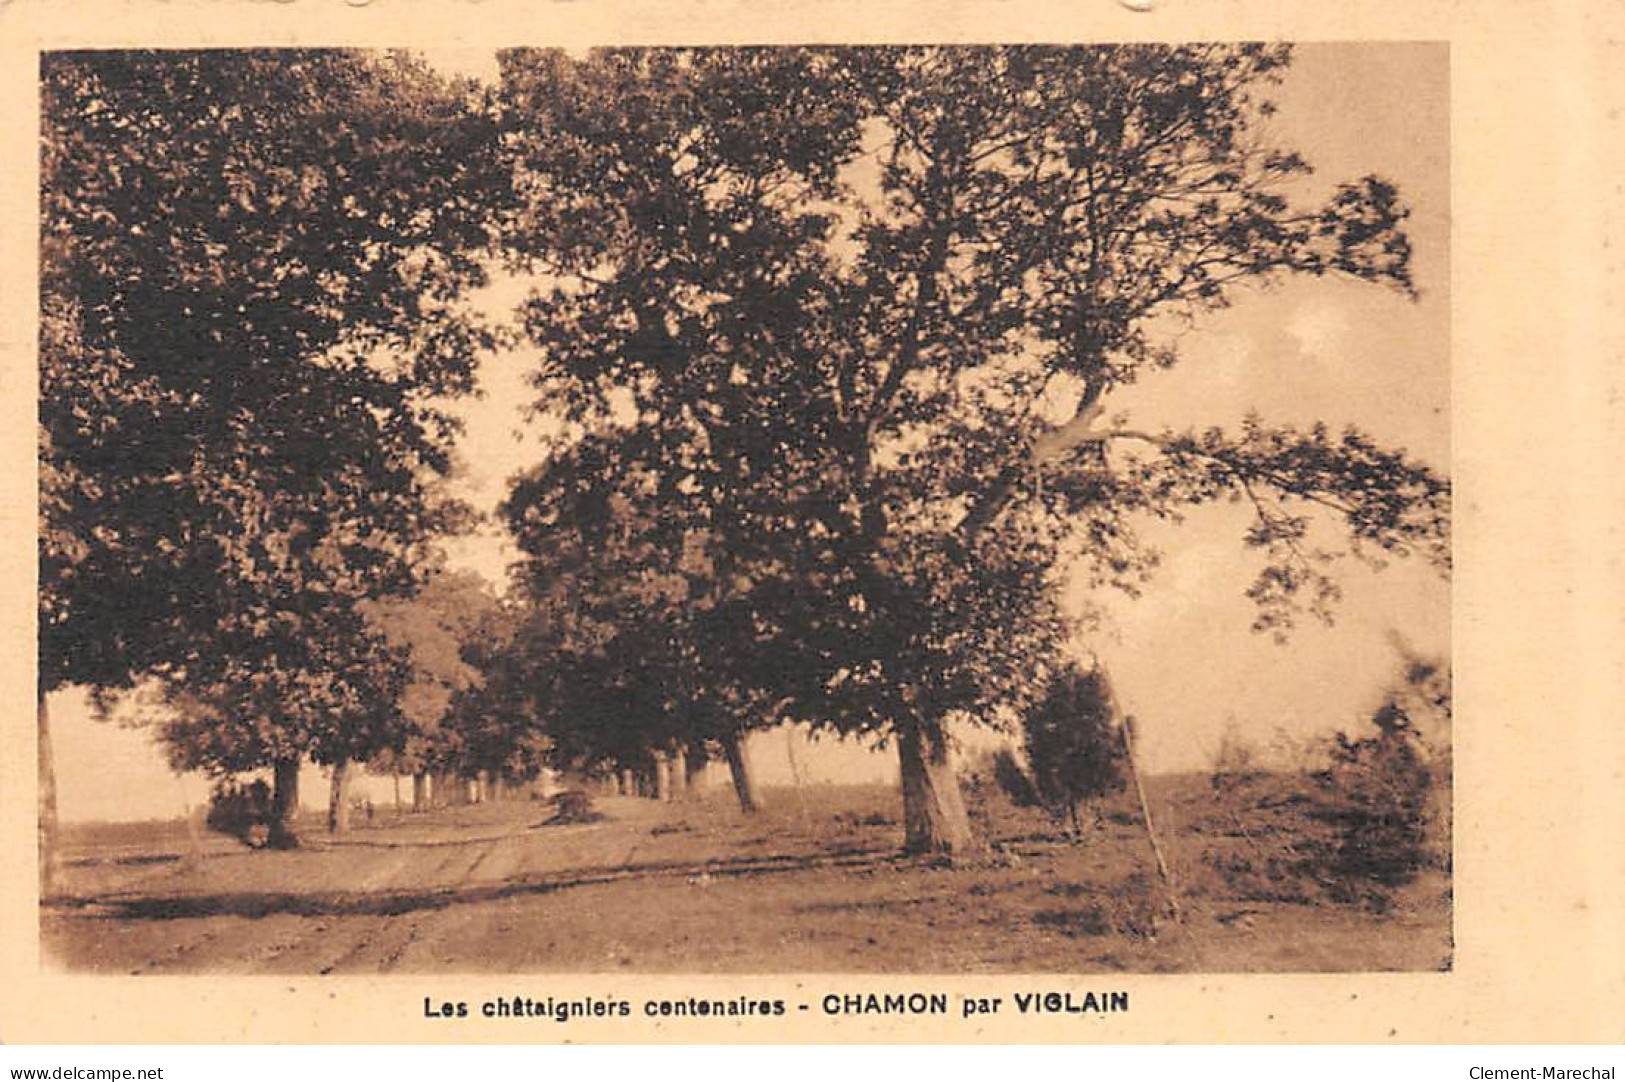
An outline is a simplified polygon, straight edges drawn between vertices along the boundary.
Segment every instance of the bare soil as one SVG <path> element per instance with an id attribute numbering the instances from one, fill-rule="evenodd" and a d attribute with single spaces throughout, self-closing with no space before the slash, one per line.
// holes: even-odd
<path id="1" fill-rule="evenodd" d="M 113 973 L 648 972 L 1173 972 L 1437 970 L 1451 965 L 1449 881 L 1437 868 L 1401 888 L 1350 891 L 1301 870 L 1301 856 L 1323 842 L 1324 827 L 1302 814 L 1294 785 L 1268 778 L 1220 793 L 1199 777 L 1151 779 L 1153 814 L 1172 863 L 1182 920 L 1172 921 L 1138 814 L 1127 800 L 1112 800 L 1075 839 L 1038 812 L 1013 806 L 973 780 L 969 803 L 992 847 L 986 856 L 952 862 L 902 857 L 898 797 L 882 786 L 768 790 L 765 812 L 745 817 L 722 790 L 667 804 L 636 798 L 596 797 L 597 822 L 551 826 L 549 805 L 517 800 L 413 814 L 387 810 L 334 839 L 312 818 L 298 851 L 257 851 L 212 833 L 195 847 L 182 823 L 71 827 L 65 840 L 65 892 L 41 911 L 46 956 L 70 970 Z"/>

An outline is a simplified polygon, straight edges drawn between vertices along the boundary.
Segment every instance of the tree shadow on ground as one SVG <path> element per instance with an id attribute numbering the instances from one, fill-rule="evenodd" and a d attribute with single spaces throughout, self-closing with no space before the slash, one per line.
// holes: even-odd
<path id="1" fill-rule="evenodd" d="M 183 854 L 167 852 L 121 857 L 83 857 L 63 861 L 63 867 L 76 868 L 107 866 L 136 867 L 177 863 L 184 859 Z"/>
<path id="2" fill-rule="evenodd" d="M 300 835 L 300 845 L 283 851 L 317 853 L 347 849 L 374 849 L 389 850 L 457 848 L 503 841 L 516 836 L 515 832 L 508 832 L 449 839 L 381 841 L 347 835 L 339 837 Z M 63 861 L 63 867 L 78 868 L 105 866 L 141 866 L 177 863 L 187 859 L 186 854 L 176 851 L 163 852 L 119 857 L 88 856 Z M 220 851 L 204 852 L 200 857 L 205 860 L 221 857 L 235 857 L 256 852 L 264 847 L 241 843 L 234 839 L 225 839 L 237 843 Z M 527 829 L 561 826 L 549 820 L 534 824 Z"/>
<path id="3" fill-rule="evenodd" d="M 75 911 L 90 920 L 174 920 L 226 916 L 260 918 L 281 914 L 318 917 L 353 916 L 393 916 L 535 895 L 626 880 L 686 877 L 743 878 L 790 873 L 820 868 L 907 866 L 918 862 L 890 848 L 835 853 L 729 858 L 701 861 L 657 862 L 623 866 L 576 869 L 557 875 L 530 877 L 478 886 L 380 892 L 227 892 L 206 894 L 124 897 L 89 896 L 58 898 L 44 903 L 47 908 Z"/>
<path id="4" fill-rule="evenodd" d="M 521 833 L 511 832 L 480 835 L 460 838 L 440 839 L 381 841 L 350 837 L 326 838 L 304 842 L 301 847 L 314 851 L 334 850 L 350 848 L 393 850 L 410 849 L 432 849 L 453 848 L 504 841 Z"/>

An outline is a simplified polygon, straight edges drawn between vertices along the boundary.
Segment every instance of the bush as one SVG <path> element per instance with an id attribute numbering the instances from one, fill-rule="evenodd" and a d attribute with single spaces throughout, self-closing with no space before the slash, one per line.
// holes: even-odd
<path id="1" fill-rule="evenodd" d="M 1450 869 L 1450 675 L 1447 667 L 1403 653 L 1404 663 L 1359 734 L 1339 733 L 1323 743 L 1299 741 L 1283 746 L 1298 770 L 1262 771 L 1244 743 L 1227 734 L 1214 761 L 1211 803 L 1195 828 L 1208 841 L 1199 861 L 1204 883 L 1213 896 L 1246 901 L 1359 904 L 1383 913 L 1401 904 L 1402 890 L 1428 871 Z"/>
<path id="2" fill-rule="evenodd" d="M 554 814 L 548 822 L 554 824 L 586 823 L 597 821 L 600 817 L 593 807 L 591 796 L 586 790 L 572 789 L 555 794 L 551 799 L 555 809 Z"/>
<path id="3" fill-rule="evenodd" d="M 205 823 L 207 829 L 233 837 L 252 848 L 262 847 L 267 839 L 272 814 L 272 801 L 269 786 L 262 780 L 256 780 L 245 787 L 230 778 L 218 783 L 211 792 Z"/>
<path id="4" fill-rule="evenodd" d="M 1255 747 L 1242 733 L 1239 724 L 1232 720 L 1225 727 L 1214 755 L 1210 783 L 1215 790 L 1234 788 L 1258 776 L 1261 772 Z"/>
<path id="5" fill-rule="evenodd" d="M 1338 900 L 1361 901 L 1381 910 L 1392 906 L 1392 890 L 1409 883 L 1429 866 L 1449 870 L 1449 819 L 1451 678 L 1447 666 L 1406 655 L 1402 674 L 1371 718 L 1376 733 L 1358 739 L 1339 733 L 1331 749 L 1329 767 L 1317 775 L 1321 796 L 1315 815 L 1336 828 L 1336 841 L 1324 847 L 1316 862 Z"/>
<path id="6" fill-rule="evenodd" d="M 1114 697 L 1104 670 L 1097 666 L 1087 671 L 1071 665 L 1053 676 L 1043 696 L 1023 718 L 1025 748 L 1031 771 L 1031 783 L 1039 802 L 1057 819 L 1070 818 L 1075 833 L 1079 830 L 1078 809 L 1081 802 L 1119 791 L 1125 787 L 1124 756 Z"/>
<path id="7" fill-rule="evenodd" d="M 1387 891 L 1411 882 L 1430 861 L 1426 813 L 1433 786 L 1432 772 L 1422 762 L 1413 743 L 1397 734 L 1386 733 L 1355 741 L 1340 733 L 1332 752 L 1332 764 L 1319 778 L 1326 796 L 1316 815 L 1337 827 L 1337 841 L 1324 856 L 1323 870 L 1331 876 L 1339 900 L 1368 902 L 1379 908 L 1387 908 Z"/>

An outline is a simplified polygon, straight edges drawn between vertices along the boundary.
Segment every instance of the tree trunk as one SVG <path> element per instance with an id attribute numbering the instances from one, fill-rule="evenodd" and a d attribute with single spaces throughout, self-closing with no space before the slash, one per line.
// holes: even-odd
<path id="1" fill-rule="evenodd" d="M 743 733 L 733 733 L 721 740 L 738 800 L 742 811 L 746 813 L 756 813 L 760 807 L 743 742 Z"/>
<path id="2" fill-rule="evenodd" d="M 912 854 L 963 854 L 980 848 L 971 829 L 945 736 L 936 725 L 898 724 L 896 735 L 899 751 L 905 822 L 905 851 Z"/>
<path id="3" fill-rule="evenodd" d="M 429 799 L 428 784 L 429 780 L 427 772 L 419 771 L 413 774 L 413 785 L 412 808 L 413 812 L 422 812 L 427 810 Z"/>
<path id="4" fill-rule="evenodd" d="M 42 686 L 37 693 L 38 844 L 39 890 L 41 900 L 53 896 L 60 887 L 57 846 L 58 826 L 54 760 L 50 738 L 49 713 L 46 692 Z"/>
<path id="5" fill-rule="evenodd" d="M 668 771 L 671 800 L 682 800 L 686 796 L 688 772 L 686 761 L 686 750 L 679 744 L 672 753 Z"/>
<path id="6" fill-rule="evenodd" d="M 349 786 L 349 760 L 341 757 L 331 766 L 330 792 L 328 814 L 328 830 L 330 834 L 343 834 L 348 832 L 350 827 Z"/>
<path id="7" fill-rule="evenodd" d="M 188 805 L 186 818 L 187 838 L 187 851 L 180 864 L 182 871 L 195 872 L 200 868 L 203 860 L 203 839 L 208 809 L 207 804 Z"/>
<path id="8" fill-rule="evenodd" d="M 654 752 L 653 757 L 653 769 L 654 799 L 662 803 L 671 801 L 672 795 L 670 780 L 671 776 L 671 764 L 666 752 Z"/>
<path id="9" fill-rule="evenodd" d="M 268 826 L 267 848 L 292 849 L 299 845 L 295 824 L 299 803 L 299 782 L 300 760 L 297 756 L 276 760 L 273 768 L 274 788 L 272 801 L 271 820 Z"/>
<path id="10" fill-rule="evenodd" d="M 401 779 L 398 773 L 392 774 L 394 805 L 395 813 L 398 815 L 402 808 L 401 789 Z"/>
<path id="11" fill-rule="evenodd" d="M 687 749 L 684 764 L 684 789 L 691 794 L 699 793 L 709 758 L 707 750 L 703 743 L 693 743 Z"/>
<path id="12" fill-rule="evenodd" d="M 630 797 L 637 795 L 635 774 L 630 768 L 623 768 L 620 773 L 620 781 L 621 795 Z"/>

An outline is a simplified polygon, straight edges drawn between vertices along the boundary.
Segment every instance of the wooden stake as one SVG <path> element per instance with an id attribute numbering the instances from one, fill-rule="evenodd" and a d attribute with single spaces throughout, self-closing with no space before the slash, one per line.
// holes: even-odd
<path id="1" fill-rule="evenodd" d="M 1156 834 L 1150 809 L 1135 758 L 1131 734 L 1133 718 L 1125 717 L 1121 729 L 1124 748 L 1141 809 L 1147 837 L 1154 856 L 1158 871 L 1165 885 L 1170 915 L 1177 922 L 1182 920 L 1171 876 Z"/>

